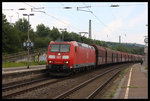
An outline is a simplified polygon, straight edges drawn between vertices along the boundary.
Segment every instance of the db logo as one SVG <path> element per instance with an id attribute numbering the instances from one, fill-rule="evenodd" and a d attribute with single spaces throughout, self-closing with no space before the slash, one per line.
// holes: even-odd
<path id="1" fill-rule="evenodd" d="M 61 56 L 57 56 L 57 59 L 61 59 Z"/>

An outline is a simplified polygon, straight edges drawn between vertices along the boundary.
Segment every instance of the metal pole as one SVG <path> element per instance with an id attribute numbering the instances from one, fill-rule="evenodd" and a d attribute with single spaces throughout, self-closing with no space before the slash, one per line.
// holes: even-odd
<path id="1" fill-rule="evenodd" d="M 61 30 L 62 38 L 61 36 L 62 40 L 63 41 L 64 41 L 63 36 L 63 29 L 59 29 Z"/>
<path id="2" fill-rule="evenodd" d="M 64 32 L 62 32 L 63 36 L 63 42 L 64 40 Z"/>
<path id="3" fill-rule="evenodd" d="M 64 35 L 63 31 L 66 31 L 68 29 L 64 28 L 65 29 L 60 28 L 59 30 L 61 30 L 62 36 L 62 41 L 64 41 Z"/>
<path id="4" fill-rule="evenodd" d="M 29 15 L 28 16 L 28 43 L 27 41 L 28 45 L 29 45 Z M 28 47 L 28 60 L 27 67 L 29 70 L 29 46 Z"/>
<path id="5" fill-rule="evenodd" d="M 30 56 L 29 51 L 31 43 L 29 36 L 29 23 L 30 25 L 29 20 L 29 16 L 33 16 L 35 14 L 23 14 L 23 16 L 28 16 L 28 35 L 27 44 L 28 54 L 27 58 L 28 56 L 27 60 L 28 64 L 27 62 L 27 69 L 29 69 L 29 64 Z"/>
<path id="6" fill-rule="evenodd" d="M 91 20 L 89 20 L 89 37 L 91 40 Z"/>
<path id="7" fill-rule="evenodd" d="M 119 36 L 119 45 L 121 42 L 121 36 Z"/>

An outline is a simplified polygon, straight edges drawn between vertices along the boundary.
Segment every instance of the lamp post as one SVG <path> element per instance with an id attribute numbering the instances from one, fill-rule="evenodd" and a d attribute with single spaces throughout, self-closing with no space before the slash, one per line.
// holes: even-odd
<path id="1" fill-rule="evenodd" d="M 145 65 L 148 66 L 148 56 L 147 58 L 148 54 L 148 36 L 143 36 L 145 37 L 144 42 L 145 42 L 144 55 Z M 148 27 L 148 24 L 144 25 Z"/>
<path id="2" fill-rule="evenodd" d="M 27 43 L 28 55 L 28 60 L 27 67 L 29 70 L 29 57 L 30 59 L 29 54 L 29 49 L 30 49 L 29 45 L 31 42 L 30 38 L 29 37 L 29 23 L 28 26 L 28 38 Z M 34 16 L 34 14 L 23 14 L 23 16 L 28 16 L 28 24 L 29 22 L 29 16 Z"/>
<path id="3" fill-rule="evenodd" d="M 119 34 L 119 44 L 121 44 L 121 36 Z"/>
<path id="4" fill-rule="evenodd" d="M 65 31 L 67 30 L 67 28 L 61 29 L 63 28 L 58 29 L 62 31 L 60 32 Z M 64 34 L 62 32 L 62 39 L 64 42 Z"/>

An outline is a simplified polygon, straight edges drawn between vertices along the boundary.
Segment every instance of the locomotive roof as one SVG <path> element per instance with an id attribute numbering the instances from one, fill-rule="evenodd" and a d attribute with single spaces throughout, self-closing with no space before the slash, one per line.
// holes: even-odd
<path id="1" fill-rule="evenodd" d="M 119 51 L 110 49 L 108 48 L 97 45 L 94 44 L 90 45 L 83 43 L 82 43 L 75 41 L 63 41 L 57 40 L 55 41 L 50 41 L 53 43 L 74 43 L 72 44 L 76 45 L 87 48 L 94 49 L 94 47 L 98 49 L 104 50 L 111 51 L 118 54 L 123 54 L 133 56 L 137 56 L 135 55 L 139 56 L 136 54 L 131 54 L 124 52 Z M 141 56 L 142 58 L 142 55 Z"/>
<path id="2" fill-rule="evenodd" d="M 76 46 L 78 46 L 86 48 L 94 49 L 94 47 L 90 45 L 83 43 L 82 43 L 75 41 L 51 41 L 51 43 L 59 43 L 57 44 L 61 43 L 59 44 L 66 43 L 72 43 Z"/>

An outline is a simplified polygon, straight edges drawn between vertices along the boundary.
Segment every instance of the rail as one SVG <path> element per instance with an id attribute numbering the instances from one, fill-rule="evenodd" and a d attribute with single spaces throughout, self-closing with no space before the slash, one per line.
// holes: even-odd
<path id="1" fill-rule="evenodd" d="M 68 96 L 74 92 L 78 90 L 87 85 L 93 81 L 99 78 L 100 77 L 101 77 L 106 74 L 121 67 L 120 65 L 119 67 L 115 68 L 113 68 L 107 71 L 92 78 L 78 85 L 73 88 L 72 88 L 61 94 L 53 98 L 54 99 L 60 99 L 64 98 Z M 114 75 L 107 81 L 99 88 L 98 88 L 98 92 L 99 90 L 100 89 L 103 87 L 104 87 L 105 84 L 109 82 L 112 78 L 120 72 L 119 70 L 115 75 Z M 96 92 L 97 94 L 97 89 L 96 91 L 93 92 L 95 93 L 93 93 L 87 97 L 87 99 L 92 98 L 94 95 L 95 97 Z"/>
<path id="2" fill-rule="evenodd" d="M 25 93 L 31 91 L 41 88 L 47 86 L 51 84 L 54 84 L 68 79 L 69 77 L 64 78 L 60 79 L 51 79 L 48 77 L 49 78 L 45 78 L 37 80 L 24 83 L 16 85 L 13 85 L 8 87 L 2 88 L 3 93 L 6 92 L 7 93 L 7 91 L 12 90 L 14 91 L 15 89 L 20 88 L 26 86 L 28 86 L 34 83 L 35 84 L 39 83 L 37 82 L 42 82 L 46 80 L 51 80 L 46 83 L 38 85 L 31 87 L 18 91 L 8 94 L 7 94 L 2 95 L 2 98 L 5 99 L 14 97 Z"/>
<path id="3" fill-rule="evenodd" d="M 90 94 L 86 99 L 91 99 L 95 97 L 108 83 L 117 75 L 120 73 L 120 70 L 118 71 L 106 81 L 94 91 L 92 91 L 94 92 Z"/>

